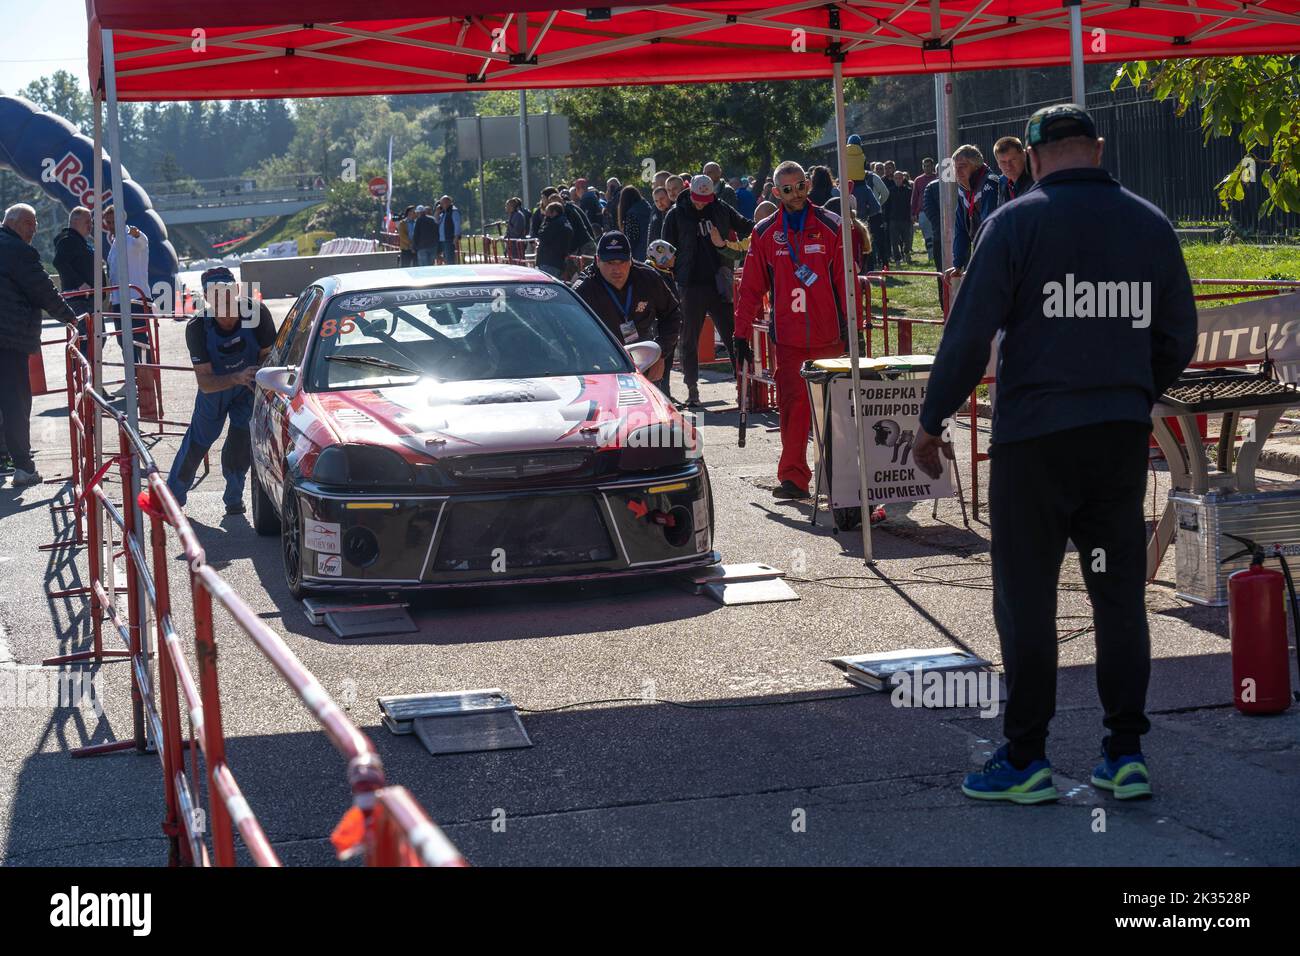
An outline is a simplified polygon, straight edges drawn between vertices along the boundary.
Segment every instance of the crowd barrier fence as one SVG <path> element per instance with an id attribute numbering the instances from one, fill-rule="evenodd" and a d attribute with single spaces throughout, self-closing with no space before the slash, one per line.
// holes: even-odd
<path id="1" fill-rule="evenodd" d="M 237 863 L 235 833 L 258 866 L 281 866 L 275 850 L 249 805 L 226 758 L 213 610 L 214 601 L 224 608 L 238 628 L 272 664 L 344 759 L 352 803 L 330 838 L 340 859 L 360 855 L 368 865 L 463 866 L 465 861 L 405 788 L 388 785 L 377 750 L 286 645 L 207 562 L 196 534 L 168 488 L 139 431 L 93 385 L 94 335 L 79 336 L 71 325 L 66 343 L 74 521 L 85 524 L 89 585 L 49 594 L 53 597 L 88 596 L 92 649 L 47 659 L 44 665 L 102 664 L 105 660 L 127 658 L 131 665 L 132 739 L 74 749 L 73 758 L 129 749 L 157 753 L 163 772 L 164 804 L 163 830 L 169 841 L 169 865 L 231 866 Z M 188 661 L 173 610 L 169 579 L 169 527 L 174 531 L 184 553 L 189 581 L 197 674 Z M 145 485 L 136 508 L 106 492 L 107 476 L 116 465 L 124 498 L 136 468 Z M 118 452 L 96 466 L 100 423 L 111 421 L 116 427 Z M 120 637 L 123 649 L 103 647 L 104 622 Z M 115 585 L 117 557 L 125 558 L 125 588 Z M 206 782 L 207 809 L 200 799 L 199 773 Z M 181 728 L 182 709 L 189 717 L 188 739 Z M 148 530 L 137 526 L 137 515 L 148 516 Z M 116 597 L 126 593 L 125 615 Z"/>

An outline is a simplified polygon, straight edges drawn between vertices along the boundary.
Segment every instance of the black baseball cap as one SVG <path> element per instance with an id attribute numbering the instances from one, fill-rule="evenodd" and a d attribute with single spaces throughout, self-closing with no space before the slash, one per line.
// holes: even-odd
<path id="1" fill-rule="evenodd" d="M 1098 138 L 1094 120 L 1082 106 L 1072 103 L 1064 103 L 1042 108 L 1035 112 L 1028 121 L 1024 138 L 1025 146 L 1030 148 L 1044 144 L 1072 137 L 1085 136 L 1094 139 Z"/>
<path id="2" fill-rule="evenodd" d="M 601 261 L 631 260 L 630 244 L 626 236 L 622 232 L 612 231 L 603 234 L 598 241 L 596 253 L 597 259 Z"/>

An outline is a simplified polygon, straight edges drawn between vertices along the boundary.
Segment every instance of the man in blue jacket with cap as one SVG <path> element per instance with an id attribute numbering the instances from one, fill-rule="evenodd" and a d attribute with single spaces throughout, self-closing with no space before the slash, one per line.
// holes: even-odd
<path id="1" fill-rule="evenodd" d="M 1123 188 L 1100 166 L 1103 145 L 1090 115 L 1076 104 L 1041 109 L 1030 118 L 1025 137 L 1035 185 L 984 220 L 938 351 L 921 413 L 914 459 L 924 472 L 937 478 L 946 424 L 984 375 L 995 333 L 1002 332 L 997 369 L 998 393 L 992 428 L 990 500 L 994 613 L 1008 683 L 1004 730 L 1008 741 L 961 788 L 970 798 L 1034 803 L 1057 799 L 1045 747 L 1056 702 L 1058 577 L 1068 541 L 1074 541 L 1094 611 L 1097 684 L 1108 732 L 1091 783 L 1120 799 L 1150 796 L 1151 785 L 1140 739 L 1151 728 L 1144 711 L 1151 664 L 1145 601 L 1146 526 L 1143 506 L 1153 403 L 1179 376 L 1193 357 L 1198 317 L 1178 238 L 1160 209 Z"/>

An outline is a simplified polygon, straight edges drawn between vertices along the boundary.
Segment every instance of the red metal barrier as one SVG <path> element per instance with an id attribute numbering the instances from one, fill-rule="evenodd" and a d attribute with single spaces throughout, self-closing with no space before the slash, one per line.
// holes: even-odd
<path id="1" fill-rule="evenodd" d="M 464 860 L 403 788 L 387 786 L 380 758 L 369 741 L 286 645 L 206 562 L 204 551 L 137 431 L 91 385 L 91 367 L 74 338 L 68 343 L 73 448 L 85 486 L 75 489 L 86 507 L 93 650 L 45 663 L 128 656 L 132 665 L 133 739 L 74 750 L 73 757 L 131 748 L 145 752 L 152 741 L 162 764 L 165 802 L 164 831 L 168 837 L 170 865 L 235 865 L 235 830 L 257 866 L 280 866 L 279 859 L 246 800 L 226 759 L 213 620 L 213 599 L 227 611 L 245 637 L 267 657 L 346 761 L 352 805 L 335 835 L 340 857 L 361 853 L 369 865 L 464 865 Z M 193 617 L 197 680 L 183 651 L 170 600 L 168 525 L 175 530 L 187 562 Z M 100 518 L 120 531 L 127 571 L 126 620 L 102 580 Z M 147 495 L 141 494 L 142 512 L 150 515 L 148 556 L 131 501 L 116 502 L 106 493 L 103 480 L 114 462 L 120 467 L 122 489 L 129 488 L 132 468 L 142 472 Z M 95 433 L 101 420 L 112 420 L 117 426 L 119 454 L 106 465 L 95 470 Z M 103 651 L 100 628 L 106 619 L 126 647 L 126 651 Z M 201 760 L 206 777 L 210 825 L 201 811 L 199 789 L 191 784 Z M 180 719 L 182 697 L 192 726 L 190 740 L 184 739 Z M 151 659 L 149 635 L 157 649 L 157 704 Z M 111 556 L 112 534 L 106 536 Z"/>

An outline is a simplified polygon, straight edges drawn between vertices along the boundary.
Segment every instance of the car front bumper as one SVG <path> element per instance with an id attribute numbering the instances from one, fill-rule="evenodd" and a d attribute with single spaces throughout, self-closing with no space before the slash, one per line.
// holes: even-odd
<path id="1" fill-rule="evenodd" d="M 356 493 L 304 483 L 293 489 L 301 512 L 303 583 L 312 590 L 433 589 L 624 578 L 711 565 L 720 560 L 713 548 L 713 515 L 706 468 L 694 461 L 679 470 L 647 479 L 626 477 L 594 485 L 442 494 Z"/>

